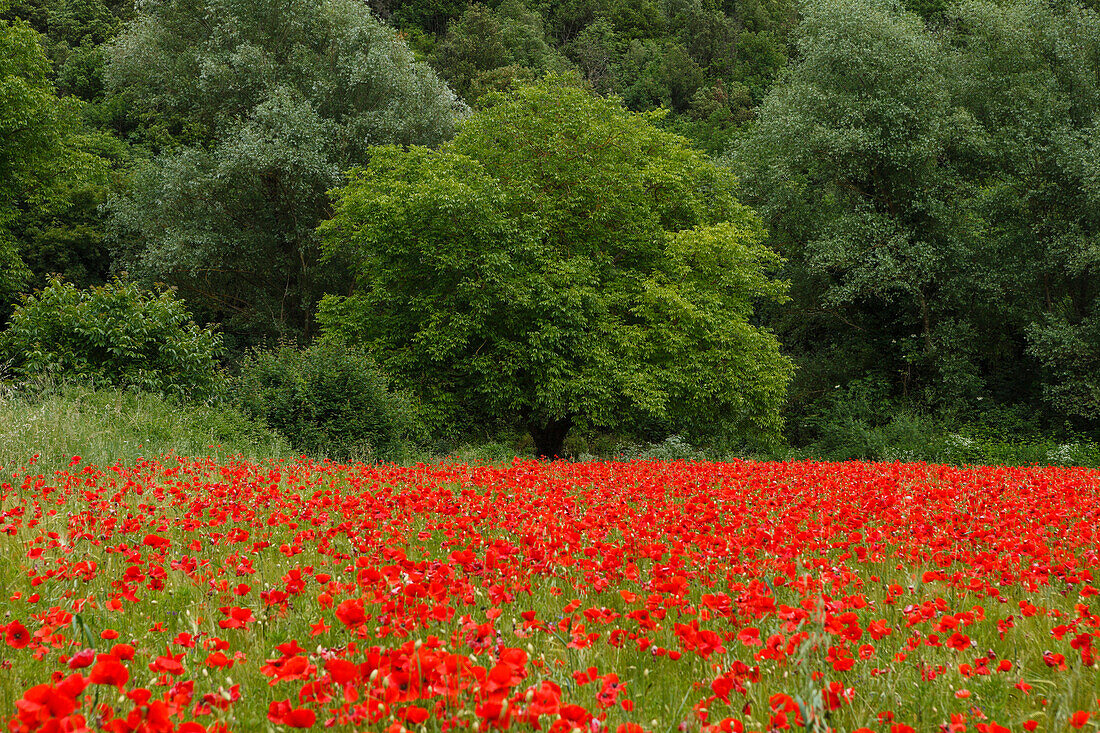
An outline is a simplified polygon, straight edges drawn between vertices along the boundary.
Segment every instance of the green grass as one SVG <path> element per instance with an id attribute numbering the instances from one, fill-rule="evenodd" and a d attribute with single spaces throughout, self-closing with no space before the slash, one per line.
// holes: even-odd
<path id="1" fill-rule="evenodd" d="M 193 456 L 224 456 L 238 454 L 253 459 L 286 457 L 295 454 L 288 442 L 262 424 L 247 418 L 228 405 L 183 403 L 160 396 L 135 391 L 97 390 L 70 385 L 21 390 L 8 386 L 0 390 L 0 465 L 9 470 L 26 465 L 37 454 L 36 469 L 46 474 L 66 465 L 73 456 L 80 456 L 87 462 L 108 466 L 118 462 L 131 464 L 136 460 L 170 453 Z"/>
<path id="2" fill-rule="evenodd" d="M 131 390 L 99 390 L 68 384 L 18 388 L 0 384 L 0 465 L 8 470 L 24 466 L 37 453 L 36 469 L 46 474 L 67 465 L 72 456 L 81 455 L 87 462 L 108 465 L 172 453 L 183 456 L 241 456 L 254 460 L 301 455 L 286 438 L 226 403 L 189 403 Z M 839 420 L 830 439 L 802 447 L 779 447 L 770 451 L 732 451 L 694 446 L 675 435 L 659 443 L 635 444 L 605 436 L 572 435 L 567 447 L 574 458 L 585 460 L 652 458 L 663 460 L 722 460 L 739 457 L 767 460 L 894 460 L 967 465 L 1059 465 L 1100 466 L 1100 444 L 1083 437 L 1065 441 L 1044 437 L 1015 436 L 971 426 L 948 430 L 923 419 L 901 414 L 886 428 L 857 430 Z M 492 441 L 441 447 L 409 447 L 398 457 L 398 463 L 432 463 L 448 457 L 464 462 L 499 464 L 530 456 L 530 446 L 518 432 Z"/>

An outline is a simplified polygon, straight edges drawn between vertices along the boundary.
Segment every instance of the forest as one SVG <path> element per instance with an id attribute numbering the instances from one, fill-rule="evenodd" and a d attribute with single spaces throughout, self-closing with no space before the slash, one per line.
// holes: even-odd
<path id="1" fill-rule="evenodd" d="M 1093 0 L 500 0 L 319 0 L 0 0 L 0 352 L 7 382 L 23 393 L 57 381 L 152 392 L 191 404 L 222 404 L 271 428 L 311 455 L 394 457 L 416 444 L 444 453 L 457 445 L 500 442 L 539 455 L 601 455 L 649 444 L 675 451 L 886 459 L 989 460 L 998 445 L 1040 445 L 1015 461 L 1100 462 L 1100 5 Z"/>

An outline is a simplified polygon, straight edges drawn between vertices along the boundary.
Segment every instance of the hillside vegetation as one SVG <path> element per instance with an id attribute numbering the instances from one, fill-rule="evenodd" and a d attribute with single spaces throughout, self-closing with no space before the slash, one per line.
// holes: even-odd
<path id="1" fill-rule="evenodd" d="M 800 451 L 839 459 L 910 456 L 951 436 L 984 444 L 1090 445 L 1100 427 L 1100 21 L 1094 0 L 834 0 L 580 0 L 565 2 L 172 0 L 134 4 L 96 0 L 2 0 L 0 9 L 0 306 L 9 376 L 162 393 L 186 401 L 233 405 L 306 450 L 379 457 L 479 443 L 522 444 L 539 454 L 596 455 L 673 440 L 718 453 Z M 374 423 L 335 433 L 356 385 L 369 376 Z M 279 414 L 263 395 L 314 399 L 312 411 Z M 205 345 L 162 348 L 171 329 L 192 334 Z M 162 303 L 146 323 L 137 302 Z"/>

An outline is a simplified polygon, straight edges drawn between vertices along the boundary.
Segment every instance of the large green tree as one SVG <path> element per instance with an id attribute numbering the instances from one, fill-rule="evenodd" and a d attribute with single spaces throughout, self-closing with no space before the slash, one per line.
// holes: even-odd
<path id="1" fill-rule="evenodd" d="M 767 275 L 779 261 L 761 242 L 764 233 L 754 214 L 734 200 L 730 175 L 691 148 L 685 139 L 656 128 L 653 116 L 634 114 L 558 77 L 505 96 L 470 118 L 444 150 L 385 148 L 373 152 L 369 165 L 351 172 L 349 184 L 336 192 L 336 215 L 322 226 L 327 253 L 350 263 L 358 279 L 352 296 L 325 298 L 318 318 L 333 334 L 367 345 L 386 368 L 448 417 L 460 412 L 515 417 L 530 431 L 539 455 L 559 455 L 565 434 L 574 425 L 625 428 L 647 420 L 696 436 L 726 435 L 745 440 L 774 439 L 780 432 L 779 410 L 791 368 L 771 333 L 753 324 L 756 303 L 783 299 L 785 285 Z"/>
<path id="2" fill-rule="evenodd" d="M 330 209 L 325 192 L 339 182 L 341 171 L 366 158 L 372 144 L 436 144 L 451 136 L 458 103 L 443 82 L 361 3 L 351 0 L 202 0 L 170 0 L 145 5 L 110 48 L 107 82 L 165 128 L 166 149 L 132 175 L 127 193 L 110 202 L 120 270 L 178 285 L 204 318 L 225 321 L 229 332 L 309 334 L 311 313 L 319 294 L 334 285 L 332 273 L 317 269 L 316 226 Z"/>
<path id="3" fill-rule="evenodd" d="M 63 126 L 57 111 L 58 101 L 47 79 L 48 64 L 37 33 L 22 21 L 0 21 L 0 301 L 11 301 L 30 274 L 19 256 L 17 242 L 11 231 L 18 218 L 20 205 L 42 185 L 43 172 L 51 167 L 51 157 L 61 149 Z"/>
<path id="4" fill-rule="evenodd" d="M 1082 5 L 1020 0 L 1002 5 L 967 1 L 948 10 L 952 33 L 947 37 L 958 61 L 957 97 L 982 131 L 981 155 L 959 166 L 981 183 L 970 203 L 974 218 L 984 222 L 982 277 L 990 289 L 990 300 L 997 304 L 999 330 L 1020 367 L 1013 393 L 1038 397 L 1056 421 L 1068 420 L 1079 428 L 1100 429 L 1100 218 L 1100 14 Z"/>
<path id="5" fill-rule="evenodd" d="M 783 328 L 806 356 L 803 380 L 847 381 L 851 371 L 881 367 L 885 356 L 895 372 L 907 367 L 906 358 L 935 349 L 933 308 L 947 272 L 967 258 L 963 213 L 950 205 L 957 193 L 952 171 L 943 164 L 967 130 L 967 118 L 956 115 L 945 75 L 950 60 L 919 17 L 879 0 L 809 1 L 797 38 L 799 61 L 759 109 L 759 123 L 737 152 L 754 200 L 772 227 L 774 245 L 789 259 L 795 302 L 784 318 Z M 813 390 L 818 384 L 802 382 L 801 388 Z"/>
<path id="6" fill-rule="evenodd" d="M 100 140 L 78 124 L 79 102 L 58 98 L 48 77 L 49 65 L 39 34 L 21 20 L 0 20 L 0 314 L 6 319 L 15 295 L 32 281 L 32 273 L 42 276 L 35 285 L 44 283 L 45 272 L 68 272 L 87 264 L 43 256 L 59 237 L 60 220 L 71 215 L 76 202 L 90 202 L 92 212 L 107 182 L 106 160 L 97 154 Z M 63 249 L 89 254 L 85 249 L 65 243 Z M 71 227 L 64 232 L 69 237 L 80 238 Z"/>

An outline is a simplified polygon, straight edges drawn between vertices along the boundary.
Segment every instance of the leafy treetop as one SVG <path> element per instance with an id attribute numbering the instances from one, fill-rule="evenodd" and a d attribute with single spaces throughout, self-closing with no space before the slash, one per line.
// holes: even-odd
<path id="1" fill-rule="evenodd" d="M 733 178 L 678 137 L 654 126 L 654 116 L 627 112 L 615 101 L 597 98 L 558 76 L 502 97 L 469 118 L 454 141 L 440 150 L 389 147 L 376 150 L 367 166 L 351 171 L 348 185 L 335 192 L 335 216 L 320 227 L 327 254 L 351 263 L 358 286 L 350 297 L 325 297 L 318 318 L 329 332 L 367 345 L 389 371 L 450 413 L 438 419 L 498 414 L 515 416 L 531 431 L 539 454 L 554 455 L 572 424 L 624 428 L 640 421 L 657 421 L 695 435 L 715 431 L 740 438 L 767 439 L 779 435 L 779 409 L 791 368 L 773 336 L 750 321 L 758 300 L 782 300 L 785 286 L 766 274 L 780 262 L 761 242 L 764 233 L 755 216 L 732 197 Z"/>

